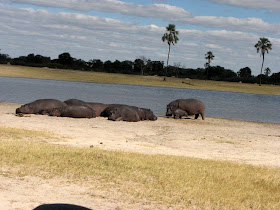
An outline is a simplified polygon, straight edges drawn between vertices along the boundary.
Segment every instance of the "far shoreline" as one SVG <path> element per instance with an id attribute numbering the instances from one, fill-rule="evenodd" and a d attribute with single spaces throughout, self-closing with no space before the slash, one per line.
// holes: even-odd
<path id="1" fill-rule="evenodd" d="M 3 76 L 1 75 L 0 77 L 15 78 L 21 79 L 25 79 L 44 80 L 49 80 L 58 81 L 69 82 L 73 82 L 78 83 L 76 82 L 85 83 L 103 84 L 108 85 L 116 85 L 131 86 L 146 87 L 165 88 L 178 89 L 183 90 L 187 89 L 188 90 L 207 91 L 216 92 L 223 92 L 234 93 L 243 94 L 260 95 L 264 95 L 279 96 L 280 94 L 279 95 L 271 94 L 258 93 L 242 92 L 235 91 L 217 90 L 199 89 L 188 88 L 178 87 L 157 86 L 150 85 L 134 84 L 130 84 L 112 83 L 106 83 L 96 82 L 77 80 L 73 80 L 59 79 L 41 78 L 24 77 L 12 76 Z"/>
<path id="2" fill-rule="evenodd" d="M 90 83 L 104 84 L 123 85 L 143 86 L 150 87 L 156 87 L 169 88 L 184 89 L 197 90 L 212 91 L 223 92 L 244 93 L 266 95 L 280 95 L 280 86 L 270 85 L 264 85 L 260 86 L 257 84 L 239 83 L 208 80 L 200 80 L 184 78 L 167 77 L 167 81 L 163 81 L 163 77 L 159 76 L 146 76 L 126 74 L 110 73 L 99 72 L 61 69 L 57 69 L 20 66 L 6 65 L 0 64 L 0 77 L 19 78 L 40 79 L 49 80 Z"/>

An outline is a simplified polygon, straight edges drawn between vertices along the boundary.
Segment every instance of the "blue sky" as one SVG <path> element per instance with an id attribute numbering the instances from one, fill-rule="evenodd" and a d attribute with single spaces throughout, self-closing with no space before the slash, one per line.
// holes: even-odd
<path id="1" fill-rule="evenodd" d="M 83 59 L 87 61 L 91 59 L 112 60 L 133 60 L 141 56 L 152 59 L 166 62 L 168 45 L 160 40 L 165 31 L 165 27 L 170 23 L 175 24 L 179 34 L 179 41 L 176 45 L 171 47 L 170 64 L 176 63 L 186 68 L 197 68 L 202 67 L 206 61 L 203 56 L 210 50 L 216 56 L 211 65 L 219 65 L 236 72 L 241 68 L 250 67 L 254 76 L 260 73 L 261 59 L 254 46 L 260 37 L 267 37 L 272 43 L 272 51 L 265 58 L 264 68 L 269 67 L 273 73 L 279 72 L 280 36 L 280 0 L 193 0 L 137 0 L 133 1 L 125 0 L 62 0 L 58 1 L 50 0 L 0 0 L 0 48 L 2 53 L 9 54 L 12 58 L 33 53 L 55 58 L 63 52 L 69 52 L 73 57 Z"/>

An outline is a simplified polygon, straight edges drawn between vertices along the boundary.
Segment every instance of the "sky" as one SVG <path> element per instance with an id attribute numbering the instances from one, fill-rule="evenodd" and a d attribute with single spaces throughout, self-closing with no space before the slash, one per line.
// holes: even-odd
<path id="1" fill-rule="evenodd" d="M 272 49 L 265 57 L 264 68 L 270 67 L 271 73 L 276 73 L 280 71 L 280 0 L 137 0 L 21 0 L 0 0 L 0 52 L 9 55 L 13 58 L 32 53 L 55 58 L 61 53 L 69 52 L 72 57 L 85 60 L 96 59 L 116 61 L 133 60 L 142 56 L 155 61 L 162 61 L 166 64 L 168 49 L 168 44 L 160 39 L 166 31 L 167 24 L 175 24 L 179 40 L 171 49 L 169 65 L 175 64 L 185 68 L 203 68 L 206 62 L 205 55 L 209 50 L 216 56 L 210 65 L 214 66 L 218 65 L 236 72 L 245 67 L 251 68 L 253 75 L 259 75 L 262 59 L 254 46 L 262 36 L 268 38 L 272 44 Z"/>

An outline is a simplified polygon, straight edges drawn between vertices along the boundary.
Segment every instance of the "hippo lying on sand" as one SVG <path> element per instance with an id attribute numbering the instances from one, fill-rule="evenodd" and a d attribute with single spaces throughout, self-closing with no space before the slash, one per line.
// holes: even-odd
<path id="1" fill-rule="evenodd" d="M 43 114 L 41 113 L 45 110 L 50 110 L 54 108 L 58 108 L 62 107 L 67 106 L 67 104 L 58 100 L 52 99 L 40 99 L 24 105 L 16 109 L 16 114 L 20 113 L 25 114 Z"/>
<path id="2" fill-rule="evenodd" d="M 136 107 L 136 106 L 125 105 L 123 104 L 109 104 L 104 110 L 101 114 L 101 116 L 105 117 L 109 117 L 114 109 L 119 108 L 126 107 L 131 109 L 137 112 L 137 113 L 140 118 L 140 120 L 153 120 L 153 121 L 157 120 L 157 118 L 154 114 L 150 109 Z"/>
<path id="3" fill-rule="evenodd" d="M 51 116 L 64 117 L 81 118 L 92 118 L 96 117 L 96 114 L 94 110 L 89 107 L 85 106 L 75 105 L 69 105 L 67 106 L 58 108 L 54 108 L 49 114 Z"/>
<path id="4" fill-rule="evenodd" d="M 111 111 L 111 113 L 108 119 L 110 120 L 117 121 L 121 121 L 136 122 L 141 120 L 138 114 L 135 110 L 128 106 L 115 106 Z"/>
<path id="5" fill-rule="evenodd" d="M 87 106 L 93 109 L 96 113 L 96 117 L 99 117 L 104 110 L 106 107 L 107 109 L 107 105 L 106 105 L 102 103 L 86 102 L 81 100 L 75 99 L 71 99 L 64 101 L 67 105 L 78 105 Z"/>
<path id="6" fill-rule="evenodd" d="M 205 119 L 205 106 L 203 102 L 199 100 L 195 99 L 178 99 L 174 101 L 173 101 L 167 105 L 167 109 L 166 116 L 172 116 L 174 111 L 177 109 L 180 109 L 186 112 L 187 112 L 188 115 L 195 115 L 195 119 L 197 119 L 199 117 L 199 113 L 201 115 L 203 120 Z"/>

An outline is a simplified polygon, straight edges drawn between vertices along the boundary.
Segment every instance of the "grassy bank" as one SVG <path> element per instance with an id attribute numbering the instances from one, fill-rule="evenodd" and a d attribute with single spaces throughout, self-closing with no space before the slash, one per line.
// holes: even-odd
<path id="1" fill-rule="evenodd" d="M 234 82 L 223 82 L 203 80 L 196 80 L 173 78 L 167 78 L 167 81 L 163 81 L 163 77 L 155 76 L 140 76 L 136 75 L 114 74 L 95 72 L 76 71 L 70 70 L 65 70 L 42 68 L 26 67 L 22 66 L 0 65 L 0 76 L 21 77 L 47 79 L 65 80 L 72 81 L 82 81 L 99 83 L 118 84 L 145 85 L 151 86 L 168 87 L 182 88 L 193 89 L 214 90 L 219 91 L 242 92 L 250 93 L 267 94 L 280 95 L 280 86 L 266 85 L 259 86 L 258 84 L 232 83 Z"/>
<path id="2" fill-rule="evenodd" d="M 229 209 L 280 209 L 280 169 L 276 169 L 237 164 L 229 162 L 205 160 L 190 158 L 160 155 L 146 155 L 134 153 L 105 151 L 93 148 L 78 148 L 48 144 L 43 142 L 44 138 L 50 139 L 52 134 L 43 132 L 15 129 L 0 127 L 1 140 L 0 149 L 1 168 L 11 168 L 10 172 L 5 171 L 6 176 L 25 176 L 30 175 L 45 178 L 61 178 L 78 183 L 84 183 L 92 189 L 99 189 L 106 192 L 119 201 L 134 203 L 157 204 L 176 208 Z M 54 140 L 60 137 L 54 136 Z"/>

